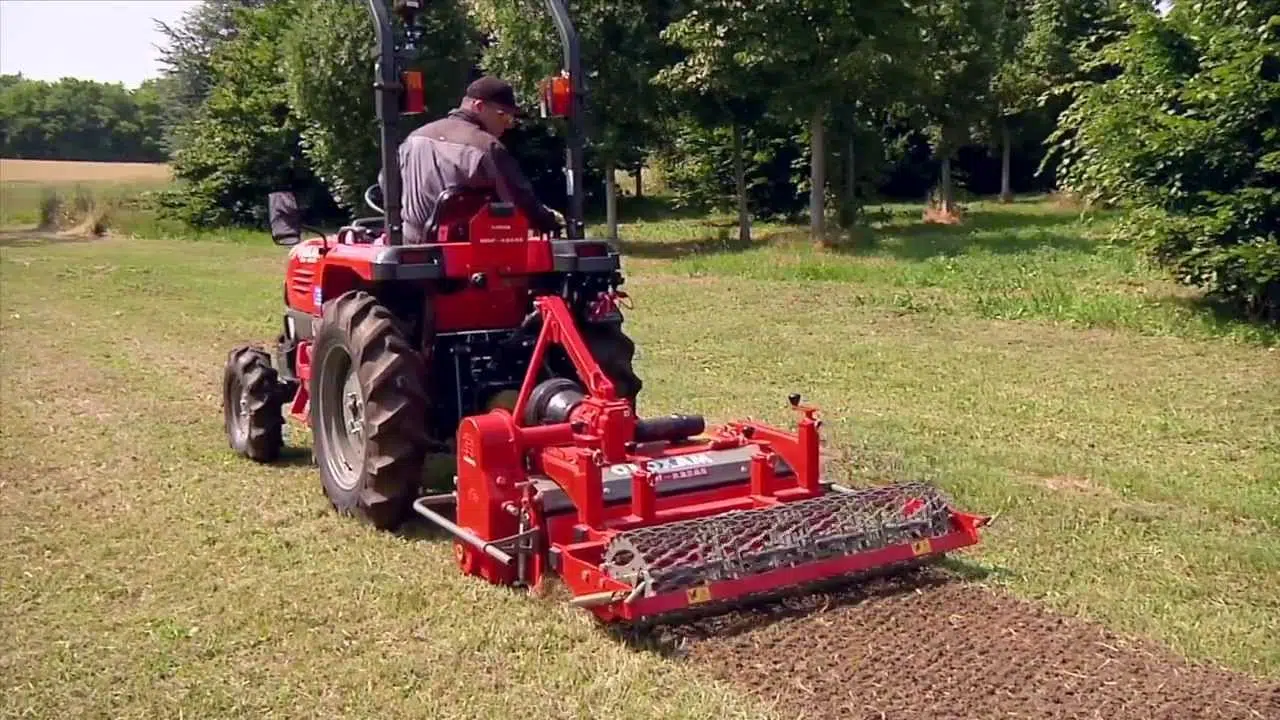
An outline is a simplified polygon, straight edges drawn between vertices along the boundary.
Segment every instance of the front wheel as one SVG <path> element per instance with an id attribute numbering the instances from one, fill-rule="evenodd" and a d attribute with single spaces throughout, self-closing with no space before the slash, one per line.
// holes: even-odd
<path id="1" fill-rule="evenodd" d="M 311 385 L 311 418 L 317 460 L 325 493 L 339 513 L 357 516 L 381 529 L 393 529 L 403 521 L 420 485 L 426 446 L 427 400 L 425 390 L 425 368 L 422 357 L 400 331 L 390 311 L 368 292 L 352 291 L 325 303 L 323 319 L 315 339 Z"/>
<path id="2" fill-rule="evenodd" d="M 224 368 L 223 389 L 224 428 L 230 447 L 240 455 L 262 463 L 272 462 L 279 457 L 283 444 L 283 429 L 282 398 L 276 370 L 272 367 L 269 355 L 262 349 L 251 346 L 240 346 L 229 352 Z"/>

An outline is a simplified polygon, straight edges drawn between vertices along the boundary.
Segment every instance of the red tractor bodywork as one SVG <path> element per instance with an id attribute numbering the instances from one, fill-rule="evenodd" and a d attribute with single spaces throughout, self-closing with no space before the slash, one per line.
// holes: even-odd
<path id="1" fill-rule="evenodd" d="M 510 204 L 495 202 L 490 192 L 450 191 L 443 193 L 429 243 L 397 246 L 386 245 L 386 233 L 374 233 L 358 225 L 345 227 L 335 235 L 304 240 L 291 247 L 285 267 L 284 300 L 292 314 L 286 324 L 285 338 L 297 337 L 297 325 L 302 313 L 318 321 L 324 300 L 358 289 L 390 284 L 410 285 L 430 303 L 432 312 L 431 335 L 480 331 L 512 331 L 528 319 L 538 277 L 555 279 L 567 272 L 612 273 L 618 266 L 617 254 L 606 241 L 561 241 L 531 230 L 527 219 Z M 309 425 L 310 338 L 297 340 L 293 374 L 300 381 L 290 407 L 292 417 Z M 591 316 L 604 318 L 613 310 L 616 297 L 624 294 L 613 290 L 600 293 L 591 306 Z"/>

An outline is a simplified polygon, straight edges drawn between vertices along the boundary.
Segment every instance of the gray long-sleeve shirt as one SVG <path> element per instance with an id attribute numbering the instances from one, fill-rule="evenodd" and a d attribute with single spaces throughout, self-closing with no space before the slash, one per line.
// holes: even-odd
<path id="1" fill-rule="evenodd" d="M 434 211 L 437 198 L 447 187 L 493 188 L 502 201 L 512 203 L 529 218 L 531 226 L 542 231 L 552 231 L 559 226 L 556 217 L 538 201 L 530 183 L 511 154 L 498 138 L 486 131 L 471 112 L 458 108 L 444 118 L 422 126 L 409 134 L 398 148 L 402 179 L 402 210 L 405 242 L 422 242 L 424 230 Z"/>

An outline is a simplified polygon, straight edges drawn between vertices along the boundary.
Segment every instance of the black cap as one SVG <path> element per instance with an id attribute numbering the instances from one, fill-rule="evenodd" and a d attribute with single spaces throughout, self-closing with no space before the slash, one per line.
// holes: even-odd
<path id="1" fill-rule="evenodd" d="M 493 76 L 484 76 L 472 82 L 466 90 L 466 97 L 480 100 L 500 106 L 512 113 L 519 115 L 521 112 L 516 100 L 513 87 L 507 82 Z"/>

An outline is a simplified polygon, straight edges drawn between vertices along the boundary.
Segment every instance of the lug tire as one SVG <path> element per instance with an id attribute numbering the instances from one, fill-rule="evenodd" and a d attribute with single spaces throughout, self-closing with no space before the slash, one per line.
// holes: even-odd
<path id="1" fill-rule="evenodd" d="M 598 325 L 587 325 L 581 329 L 584 340 L 601 369 L 614 385 L 619 398 L 629 401 L 634 409 L 643 383 L 634 370 L 633 365 L 635 350 L 635 342 L 625 334 L 618 322 Z"/>
<path id="2" fill-rule="evenodd" d="M 387 308 L 365 291 L 353 291 L 326 302 L 314 345 L 310 395 L 315 454 L 324 491 L 336 510 L 345 515 L 354 515 L 380 529 L 394 529 L 404 520 L 420 486 L 427 440 L 425 425 L 427 416 L 426 372 L 422 357 L 410 343 Z"/>
<path id="3" fill-rule="evenodd" d="M 269 353 L 252 345 L 234 348 L 228 355 L 223 374 L 223 393 L 224 427 L 230 447 L 239 454 L 258 462 L 267 463 L 278 459 L 283 445 L 283 428 L 282 399 L 276 370 L 272 367 Z"/>

